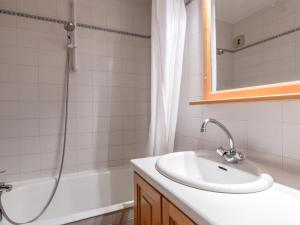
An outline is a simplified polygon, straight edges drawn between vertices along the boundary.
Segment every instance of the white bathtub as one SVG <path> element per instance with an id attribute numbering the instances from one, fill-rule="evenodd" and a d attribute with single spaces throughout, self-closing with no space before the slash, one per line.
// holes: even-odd
<path id="1" fill-rule="evenodd" d="M 45 213 L 39 220 L 30 224 L 35 225 L 60 225 L 102 215 L 133 207 L 133 185 L 132 170 L 128 167 L 117 167 L 117 168 L 98 170 L 100 171 L 90 171 L 73 174 L 64 175 L 58 189 L 53 201 Z M 12 191 L 3 195 L 3 204 L 8 214 L 16 221 L 22 221 L 30 219 L 40 211 L 48 197 L 52 189 L 54 183 L 53 179 L 48 178 L 46 179 L 41 179 L 15 183 Z M 3 219 L 1 225 L 10 224 Z"/>

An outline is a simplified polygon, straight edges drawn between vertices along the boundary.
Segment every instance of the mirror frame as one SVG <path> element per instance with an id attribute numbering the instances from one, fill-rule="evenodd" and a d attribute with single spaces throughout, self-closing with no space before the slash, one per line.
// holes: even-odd
<path id="1" fill-rule="evenodd" d="M 249 87 L 218 91 L 212 91 L 212 52 L 211 41 L 212 29 L 211 25 L 212 19 L 212 7 L 211 0 L 202 0 L 202 21 L 203 43 L 203 99 L 199 101 L 194 101 L 189 104 L 194 105 L 216 103 L 233 102 L 256 101 L 276 100 L 289 99 L 300 99 L 300 81 L 282 83 Z"/>

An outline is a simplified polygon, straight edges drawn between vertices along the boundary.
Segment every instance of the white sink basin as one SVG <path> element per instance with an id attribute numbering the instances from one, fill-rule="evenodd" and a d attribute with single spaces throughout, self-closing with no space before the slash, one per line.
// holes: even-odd
<path id="1" fill-rule="evenodd" d="M 161 174 L 174 181 L 182 184 L 188 186 L 200 189 L 214 192 L 231 193 L 251 193 L 265 190 L 271 187 L 273 183 L 273 180 L 271 176 L 261 171 L 255 164 L 248 160 L 245 160 L 237 164 L 228 164 L 219 156 L 215 152 L 207 153 L 207 151 L 191 151 L 189 152 L 178 152 L 165 155 L 159 158 L 156 163 L 156 168 Z"/>

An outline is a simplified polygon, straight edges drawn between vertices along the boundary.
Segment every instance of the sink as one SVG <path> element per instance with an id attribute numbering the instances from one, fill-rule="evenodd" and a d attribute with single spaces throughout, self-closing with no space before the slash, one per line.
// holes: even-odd
<path id="1" fill-rule="evenodd" d="M 226 163 L 221 157 L 217 156 L 215 152 L 209 151 L 191 151 L 187 152 L 177 152 L 168 154 L 160 157 L 156 163 L 156 168 L 161 174 L 170 179 L 181 184 L 195 188 L 208 191 L 226 193 L 234 193 L 238 194 L 247 193 L 251 193 L 263 191 L 271 187 L 273 183 L 273 180 L 271 176 L 264 172 L 254 163 L 247 159 L 237 164 Z"/>

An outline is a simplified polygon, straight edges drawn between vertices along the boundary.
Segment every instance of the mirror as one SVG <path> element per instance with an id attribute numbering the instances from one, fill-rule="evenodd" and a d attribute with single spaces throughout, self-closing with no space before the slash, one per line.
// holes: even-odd
<path id="1" fill-rule="evenodd" d="M 212 62 L 213 70 L 212 87 L 212 91 L 220 91 L 264 85 L 272 85 L 280 83 L 298 81 L 300 80 L 300 0 L 217 0 L 211 1 L 212 7 L 212 42 Z"/>
<path id="2" fill-rule="evenodd" d="M 300 0 L 202 0 L 201 4 L 203 43 L 203 57 L 202 66 L 203 83 L 200 87 L 203 92 L 203 98 L 189 103 L 192 105 L 222 103 L 226 102 L 259 101 L 286 99 L 300 99 Z"/>

